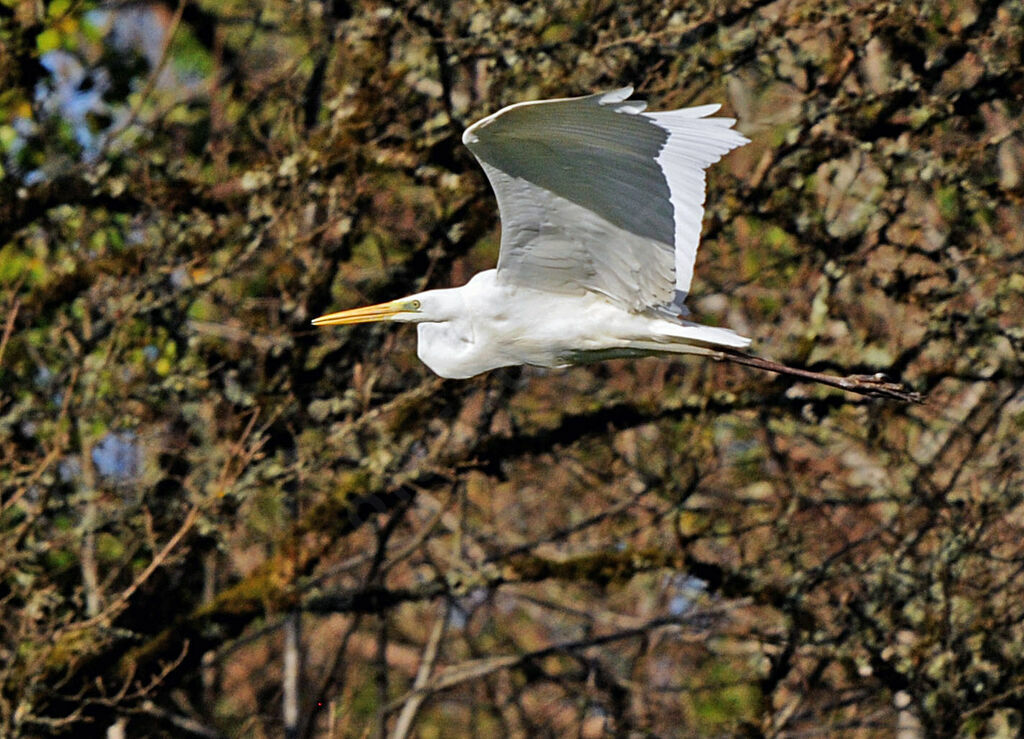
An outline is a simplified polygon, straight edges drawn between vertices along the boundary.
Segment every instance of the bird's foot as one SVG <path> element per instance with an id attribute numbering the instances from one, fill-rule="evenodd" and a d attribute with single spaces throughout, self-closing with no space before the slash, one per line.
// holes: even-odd
<path id="1" fill-rule="evenodd" d="M 898 400 L 906 402 L 924 403 L 924 396 L 917 392 L 910 390 L 902 383 L 893 381 L 881 372 L 870 375 L 851 375 L 840 379 L 840 383 L 845 389 L 868 396 Z"/>

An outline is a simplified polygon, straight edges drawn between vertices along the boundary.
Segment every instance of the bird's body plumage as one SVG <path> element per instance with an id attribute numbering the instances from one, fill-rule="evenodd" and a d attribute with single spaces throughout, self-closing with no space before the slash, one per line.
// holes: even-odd
<path id="1" fill-rule="evenodd" d="M 521 364 L 555 367 L 601 358 L 666 353 L 707 353 L 714 347 L 746 348 L 750 341 L 727 329 L 703 326 L 686 320 L 682 301 L 689 290 L 703 214 L 705 168 L 748 140 L 732 129 L 733 119 L 707 117 L 718 109 L 717 105 L 646 114 L 644 102 L 628 100 L 631 87 L 609 93 L 511 105 L 469 127 L 462 138 L 480 162 L 496 194 L 503 226 L 497 269 L 481 272 L 462 287 L 428 291 L 384 304 L 331 314 L 315 320 L 317 325 L 389 320 L 418 323 L 418 356 L 439 376 L 462 379 L 502 366 Z"/>
<path id="2" fill-rule="evenodd" d="M 499 270 L 488 270 L 475 275 L 466 285 L 455 289 L 430 291 L 417 297 L 429 309 L 428 300 L 443 301 L 453 317 L 446 321 L 418 322 L 418 357 L 438 375 L 450 378 L 466 378 L 503 366 L 523 364 L 545 367 L 560 367 L 598 359 L 666 353 L 706 353 L 711 345 L 745 347 L 749 341 L 729 330 L 704 326 L 678 318 L 667 318 L 653 311 L 628 311 L 599 293 L 587 292 L 580 295 L 569 295 L 502 282 Z"/>

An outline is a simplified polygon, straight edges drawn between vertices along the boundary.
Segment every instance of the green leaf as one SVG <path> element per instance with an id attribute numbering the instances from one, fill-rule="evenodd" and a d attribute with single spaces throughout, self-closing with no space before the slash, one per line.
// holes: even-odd
<path id="1" fill-rule="evenodd" d="M 38 35 L 36 40 L 39 51 L 44 54 L 48 52 L 53 51 L 61 47 L 61 35 L 55 28 L 47 28 Z"/>

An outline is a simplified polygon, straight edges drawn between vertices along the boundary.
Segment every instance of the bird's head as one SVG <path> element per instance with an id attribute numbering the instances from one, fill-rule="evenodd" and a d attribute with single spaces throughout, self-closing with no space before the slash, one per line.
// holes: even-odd
<path id="1" fill-rule="evenodd" d="M 452 290 L 431 290 L 388 302 L 327 314 L 314 319 L 312 323 L 317 326 L 344 325 L 382 321 L 388 321 L 412 323 L 437 322 L 452 320 L 457 314 L 457 308 L 453 303 Z"/>

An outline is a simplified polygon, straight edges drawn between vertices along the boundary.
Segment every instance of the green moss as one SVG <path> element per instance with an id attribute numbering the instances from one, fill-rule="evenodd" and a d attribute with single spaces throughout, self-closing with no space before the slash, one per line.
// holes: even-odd
<path id="1" fill-rule="evenodd" d="M 103 644 L 99 630 L 93 629 L 72 629 L 61 632 L 46 655 L 42 665 L 46 670 L 56 672 L 64 672 L 73 668 L 74 664 L 90 653 L 95 653 Z"/>
<path id="2" fill-rule="evenodd" d="M 572 39 L 575 33 L 572 25 L 568 24 L 556 24 L 546 27 L 541 35 L 540 41 L 544 44 L 554 44 L 565 43 Z"/>
<path id="3" fill-rule="evenodd" d="M 718 732 L 736 724 L 745 719 L 752 719 L 758 715 L 761 697 L 757 686 L 749 681 L 749 674 L 740 673 L 733 665 L 719 660 L 703 671 L 703 682 L 715 688 L 696 692 L 693 699 L 694 707 L 701 728 L 708 732 Z"/>
<path id="4" fill-rule="evenodd" d="M 203 321 L 212 321 L 216 320 L 220 317 L 221 312 L 214 299 L 214 296 L 208 292 L 204 292 L 198 296 L 196 300 L 192 301 L 189 305 L 186 315 L 190 318 Z"/>
<path id="5" fill-rule="evenodd" d="M 948 185 L 939 188 L 935 194 L 935 200 L 941 215 L 948 223 L 952 223 L 958 220 L 961 212 L 960 195 L 959 188 L 955 185 Z"/>
<path id="6" fill-rule="evenodd" d="M 64 549 L 55 548 L 48 550 L 45 555 L 46 566 L 48 570 L 55 572 L 62 572 L 74 566 L 77 560 L 74 554 L 69 551 Z"/>
<path id="7" fill-rule="evenodd" d="M 378 711 L 377 688 L 375 682 L 370 674 L 366 673 L 365 679 L 361 680 L 356 689 L 352 693 L 348 704 L 340 704 L 337 709 L 339 714 L 343 714 L 345 721 L 369 726 L 376 716 Z"/>
<path id="8" fill-rule="evenodd" d="M 208 77 L 213 70 L 213 61 L 207 48 L 200 42 L 196 38 L 187 26 L 183 26 L 178 29 L 173 38 L 169 52 L 169 56 L 177 68 L 186 73 L 195 75 L 203 78 Z"/>
<path id="9" fill-rule="evenodd" d="M 116 564 L 122 561 L 125 555 L 125 547 L 122 541 L 111 533 L 103 532 L 96 537 L 96 548 L 98 557 L 100 561 L 106 564 Z"/>
<path id="10" fill-rule="evenodd" d="M 48 281 L 48 270 L 45 261 L 38 256 L 22 250 L 12 243 L 0 248 L 0 284 L 10 285 L 20 281 L 25 288 L 40 287 Z"/>

